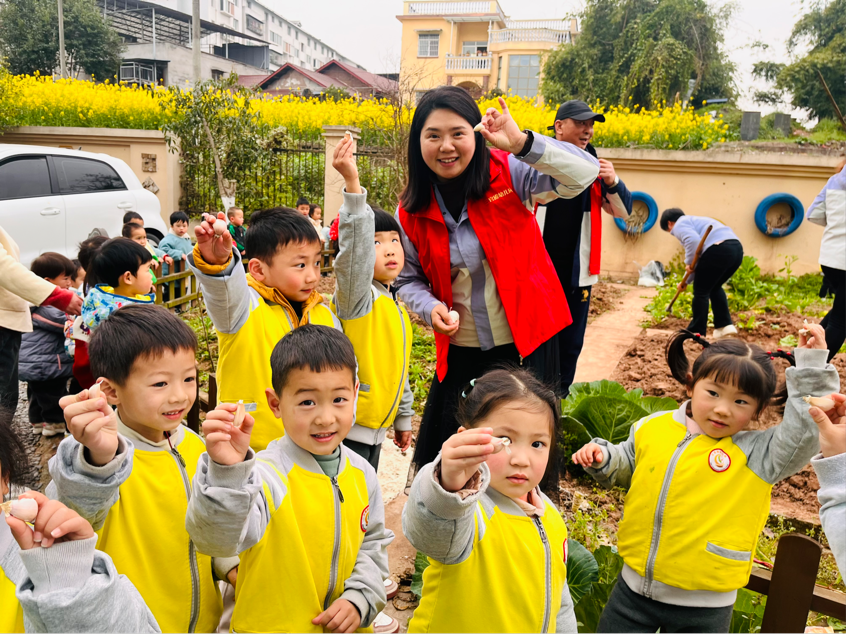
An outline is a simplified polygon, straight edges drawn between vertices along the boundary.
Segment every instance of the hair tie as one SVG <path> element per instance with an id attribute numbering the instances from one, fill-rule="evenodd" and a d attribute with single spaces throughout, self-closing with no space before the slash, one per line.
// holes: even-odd
<path id="1" fill-rule="evenodd" d="M 696 338 L 700 338 L 700 333 L 694 333 L 694 337 Z"/>
<path id="2" fill-rule="evenodd" d="M 467 398 L 467 392 L 468 392 L 474 388 L 475 386 L 476 379 L 474 378 L 469 382 L 470 390 L 464 391 L 463 390 L 461 394 L 462 398 Z"/>

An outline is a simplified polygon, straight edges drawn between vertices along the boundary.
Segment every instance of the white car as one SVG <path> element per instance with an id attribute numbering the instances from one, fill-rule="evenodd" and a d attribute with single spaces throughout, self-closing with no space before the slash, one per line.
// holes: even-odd
<path id="1" fill-rule="evenodd" d="M 168 232 L 160 214 L 160 203 L 153 193 L 143 188 L 139 180 L 124 161 L 107 155 L 60 148 L 26 145 L 0 144 L 0 224 L 20 246 L 21 263 L 28 267 L 39 254 L 50 251 L 61 253 L 72 259 L 76 258 L 79 244 L 96 228 L 105 229 L 109 237 L 121 236 L 123 214 L 134 210 L 143 217 L 148 237 L 155 245 Z"/>

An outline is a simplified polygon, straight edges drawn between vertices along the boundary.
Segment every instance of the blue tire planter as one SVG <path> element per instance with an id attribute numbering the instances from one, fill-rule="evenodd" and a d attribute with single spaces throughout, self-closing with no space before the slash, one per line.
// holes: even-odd
<path id="1" fill-rule="evenodd" d="M 658 219 L 658 209 L 657 204 L 653 197 L 646 193 L 637 191 L 632 193 L 632 204 L 639 201 L 645 204 L 648 210 L 648 216 L 640 233 L 646 233 L 654 226 Z M 615 217 L 614 220 L 617 227 L 624 233 L 630 233 L 624 220 Z"/>
<path id="2" fill-rule="evenodd" d="M 799 199 L 792 195 L 784 193 L 770 194 L 762 200 L 756 209 L 754 218 L 757 228 L 765 235 L 777 238 L 789 235 L 795 231 L 801 224 L 803 220 L 805 211 L 803 205 Z M 787 228 L 781 229 L 768 230 L 766 216 L 769 209 L 777 203 L 785 203 L 789 205 L 793 213 L 793 218 L 790 224 Z"/>

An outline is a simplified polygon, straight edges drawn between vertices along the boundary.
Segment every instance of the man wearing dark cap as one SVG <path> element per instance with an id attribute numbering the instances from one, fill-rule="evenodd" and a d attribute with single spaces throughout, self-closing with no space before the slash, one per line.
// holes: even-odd
<path id="1" fill-rule="evenodd" d="M 617 218 L 625 218 L 632 212 L 632 195 L 617 175 L 612 162 L 600 158 L 600 171 L 597 180 L 581 194 L 571 199 L 556 199 L 543 207 L 538 207 L 537 216 L 547 250 L 554 265 L 567 298 L 573 322 L 559 334 L 562 396 L 566 396 L 573 381 L 587 323 L 592 285 L 598 281 L 601 250 L 602 209 Z M 557 140 L 571 143 L 597 157 L 596 152 L 590 142 L 593 136 L 595 122 L 605 122 L 604 115 L 593 112 L 586 103 L 572 99 L 559 106 L 554 124 L 547 129 L 554 130 Z"/>

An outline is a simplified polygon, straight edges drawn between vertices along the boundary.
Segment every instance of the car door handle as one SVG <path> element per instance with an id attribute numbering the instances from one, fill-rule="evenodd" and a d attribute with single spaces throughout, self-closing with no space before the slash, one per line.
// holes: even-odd
<path id="1" fill-rule="evenodd" d="M 60 214 L 61 209 L 54 207 L 48 207 L 41 210 L 40 214 L 43 216 L 52 216 Z"/>
<path id="2" fill-rule="evenodd" d="M 121 202 L 117 204 L 118 209 L 127 210 L 132 208 L 134 203 L 130 202 Z"/>

